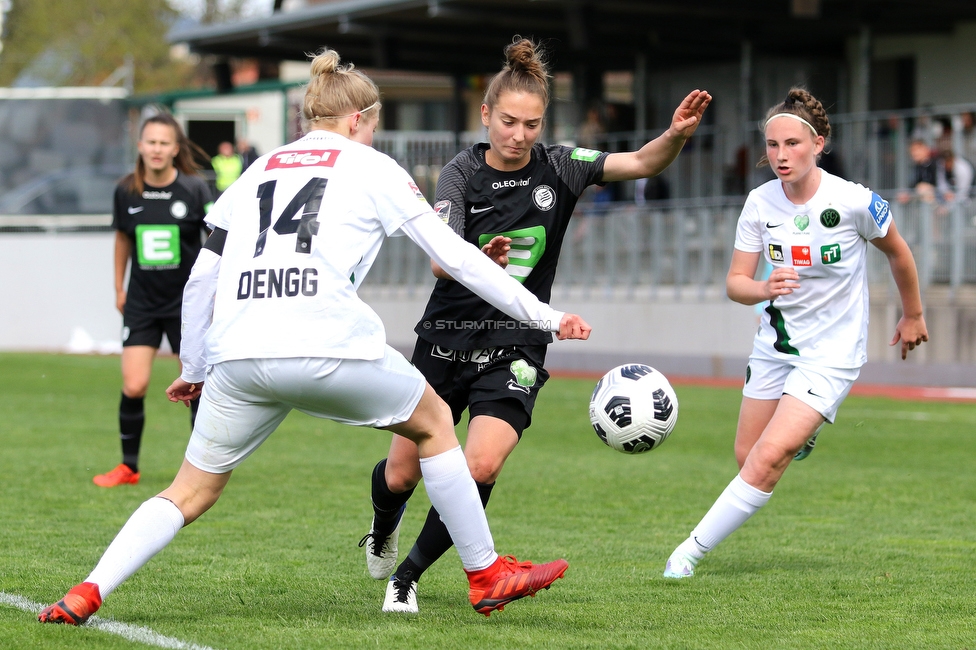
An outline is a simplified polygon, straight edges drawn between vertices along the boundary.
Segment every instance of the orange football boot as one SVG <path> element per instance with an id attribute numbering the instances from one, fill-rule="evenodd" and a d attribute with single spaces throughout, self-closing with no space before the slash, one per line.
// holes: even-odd
<path id="1" fill-rule="evenodd" d="M 95 583 L 84 582 L 70 589 L 63 599 L 54 604 L 47 607 L 39 615 L 38 620 L 42 622 L 75 625 L 82 625 L 100 608 L 102 601 L 98 587 Z"/>
<path id="2" fill-rule="evenodd" d="M 131 470 L 125 463 L 119 465 L 109 472 L 93 477 L 93 483 L 101 487 L 113 487 L 126 484 L 137 484 L 139 481 L 140 474 Z"/>
<path id="3" fill-rule="evenodd" d="M 469 600 L 476 611 L 487 616 L 494 611 L 502 611 L 505 605 L 524 596 L 534 596 L 537 591 L 549 588 L 554 581 L 562 577 L 568 567 L 568 561 L 561 559 L 548 563 L 534 565 L 531 561 L 519 562 L 514 556 L 499 556 L 495 563 L 485 569 L 470 572 L 466 570 L 469 580 Z"/>

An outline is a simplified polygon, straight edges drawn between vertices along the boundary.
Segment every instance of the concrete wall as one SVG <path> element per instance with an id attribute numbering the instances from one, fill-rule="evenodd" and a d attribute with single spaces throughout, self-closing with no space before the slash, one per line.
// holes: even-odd
<path id="1" fill-rule="evenodd" d="M 581 314 L 595 328 L 590 341 L 556 341 L 550 348 L 547 365 L 554 370 L 596 373 L 625 362 L 646 362 L 671 375 L 738 378 L 743 372 L 758 322 L 756 309 L 730 302 L 717 287 L 709 290 L 640 287 L 608 293 L 601 289 L 555 288 L 552 303 L 556 308 Z M 114 233 L 53 233 L 0 235 L 0 351 L 25 350 L 115 353 L 120 350 L 121 317 L 115 308 L 113 269 Z M 933 288 L 926 295 L 927 318 L 932 342 L 922 347 L 907 363 L 897 359 L 897 348 L 887 347 L 899 315 L 884 289 L 873 291 L 868 363 L 862 371 L 862 382 L 976 387 L 976 286 L 954 294 Z M 384 320 L 390 345 L 409 353 L 416 339 L 412 329 L 421 317 L 428 293 L 424 287 L 414 291 L 367 287 L 360 293 Z"/>
<path id="2" fill-rule="evenodd" d="M 969 103 L 976 101 L 976 72 L 971 64 L 976 60 L 976 23 L 958 23 L 951 33 L 940 35 L 912 36 L 891 36 L 877 37 L 873 44 L 873 59 L 878 60 L 915 56 L 916 61 L 916 102 L 917 106 Z"/>

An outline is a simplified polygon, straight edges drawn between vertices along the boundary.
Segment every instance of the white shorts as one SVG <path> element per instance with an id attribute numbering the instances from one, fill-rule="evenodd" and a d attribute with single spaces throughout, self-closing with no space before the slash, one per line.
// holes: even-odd
<path id="1" fill-rule="evenodd" d="M 779 360 L 774 360 L 762 357 L 750 357 L 746 372 L 746 379 L 743 389 L 743 396 L 760 400 L 779 400 L 785 393 L 805 403 L 822 415 L 828 423 L 833 423 L 839 407 L 846 397 L 859 374 L 859 369 L 828 368 L 799 365 Z"/>
<path id="2" fill-rule="evenodd" d="M 378 360 L 314 358 L 250 359 L 221 362 L 212 368 L 205 381 L 194 428 L 186 452 L 186 459 L 198 469 L 217 474 L 231 471 L 259 447 L 293 409 L 318 417 L 356 426 L 385 427 L 410 419 L 428 384 L 421 374 L 398 352 L 387 346 L 385 356 Z"/>

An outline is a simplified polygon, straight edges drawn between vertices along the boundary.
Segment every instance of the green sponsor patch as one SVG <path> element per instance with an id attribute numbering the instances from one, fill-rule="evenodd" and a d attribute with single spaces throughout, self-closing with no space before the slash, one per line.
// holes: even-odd
<path id="1" fill-rule="evenodd" d="M 137 261 L 141 267 L 172 267 L 181 265 L 179 225 L 144 224 L 135 226 L 135 239 L 137 251 Z"/>
<path id="2" fill-rule="evenodd" d="M 822 263 L 828 265 L 841 261 L 841 248 L 839 244 L 828 244 L 830 245 L 821 246 L 820 250 Z"/>
<path id="3" fill-rule="evenodd" d="M 505 270 L 511 276 L 523 284 L 546 250 L 547 239 L 545 226 L 535 226 L 533 227 L 497 233 L 486 233 L 479 236 L 479 247 L 483 247 L 491 241 L 495 236 L 503 236 L 511 239 L 509 255 L 509 263 Z"/>
<path id="4" fill-rule="evenodd" d="M 536 368 L 527 363 L 525 360 L 519 359 L 511 363 L 511 371 L 515 377 L 517 384 L 525 388 L 529 388 L 535 385 L 537 377 L 537 372 Z"/>
<path id="5" fill-rule="evenodd" d="M 805 215 L 797 215 L 794 219 L 794 223 L 800 231 L 804 231 L 808 226 L 810 222 L 809 216 Z"/>
<path id="6" fill-rule="evenodd" d="M 578 147 L 573 150 L 571 154 L 571 159 L 586 162 L 595 162 L 601 153 L 600 151 L 586 148 Z"/>

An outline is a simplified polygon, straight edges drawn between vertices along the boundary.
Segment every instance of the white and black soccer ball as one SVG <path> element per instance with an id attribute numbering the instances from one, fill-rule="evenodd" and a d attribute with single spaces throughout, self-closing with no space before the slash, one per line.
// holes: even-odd
<path id="1" fill-rule="evenodd" d="M 673 430 L 678 417 L 678 401 L 674 390 L 664 375 L 650 366 L 642 364 L 626 364 L 610 370 L 599 380 L 592 394 L 589 409 L 590 420 L 595 431 L 602 441 L 615 450 L 629 454 L 643 453 L 659 447 Z"/>

